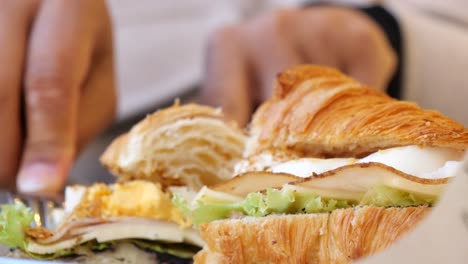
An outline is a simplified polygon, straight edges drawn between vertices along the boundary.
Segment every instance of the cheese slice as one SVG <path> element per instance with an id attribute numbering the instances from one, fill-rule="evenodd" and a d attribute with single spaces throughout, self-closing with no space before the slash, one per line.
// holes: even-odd
<path id="1" fill-rule="evenodd" d="M 202 247 L 204 245 L 203 241 L 199 236 L 196 230 L 189 228 L 181 228 L 178 224 L 173 222 L 146 218 L 134 218 L 129 217 L 121 219 L 117 219 L 97 224 L 81 225 L 77 225 L 73 228 L 67 230 L 66 234 L 63 234 L 61 238 L 51 243 L 46 244 L 31 240 L 27 243 L 27 251 L 38 254 L 49 254 L 64 249 L 72 248 L 85 242 L 93 240 L 100 242 L 116 241 L 126 239 L 143 239 L 173 243 L 180 243 L 184 242 Z"/>
<path id="2" fill-rule="evenodd" d="M 403 191 L 408 193 L 426 197 L 437 198 L 444 190 L 448 182 L 448 178 L 438 179 L 424 179 L 407 174 L 386 165 L 379 163 L 359 163 L 341 167 L 337 169 L 320 174 L 318 177 L 311 177 L 294 184 L 316 191 L 314 192 L 325 191 L 336 196 L 327 198 L 346 199 L 344 195 L 354 194 L 356 199 L 370 190 L 375 187 L 384 186 Z"/>
<path id="3" fill-rule="evenodd" d="M 297 181 L 302 179 L 294 175 L 283 173 L 259 172 L 250 172 L 240 175 L 218 185 L 211 187 L 211 189 L 218 192 L 222 192 L 230 194 L 234 196 L 239 196 L 244 197 L 249 193 L 261 190 L 268 188 L 278 188 L 282 186 L 287 183 Z"/>
<path id="4" fill-rule="evenodd" d="M 250 193 L 264 190 L 268 188 L 280 188 L 287 184 L 300 187 L 303 192 L 306 189 L 310 192 L 323 197 L 344 200 L 353 200 L 357 201 L 368 191 L 375 187 L 384 186 L 403 191 L 408 193 L 430 198 L 436 198 L 443 192 L 450 178 L 432 179 L 425 179 L 410 175 L 383 164 L 374 162 L 368 163 L 358 163 L 342 166 L 336 169 L 332 170 L 306 178 L 300 178 L 283 173 L 280 174 L 271 172 L 250 172 L 234 178 L 217 186 L 213 187 L 213 191 L 221 192 L 239 197 L 244 198 Z M 216 196 L 221 196 L 218 192 Z"/>

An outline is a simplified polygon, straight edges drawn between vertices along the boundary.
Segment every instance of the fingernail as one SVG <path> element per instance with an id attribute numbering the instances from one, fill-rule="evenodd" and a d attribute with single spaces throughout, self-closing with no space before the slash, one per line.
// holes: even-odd
<path id="1" fill-rule="evenodd" d="M 59 169 L 57 165 L 49 163 L 39 162 L 26 165 L 22 168 L 18 176 L 17 187 L 20 192 L 31 193 L 40 193 L 55 192 L 60 185 L 59 180 L 60 180 Z"/>

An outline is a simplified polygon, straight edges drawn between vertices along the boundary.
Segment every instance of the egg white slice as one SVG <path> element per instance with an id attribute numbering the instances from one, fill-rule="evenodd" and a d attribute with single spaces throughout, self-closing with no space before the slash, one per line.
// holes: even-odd
<path id="1" fill-rule="evenodd" d="M 276 173 L 288 173 L 300 177 L 308 177 L 315 173 L 318 174 L 338 168 L 343 166 L 352 164 L 356 162 L 356 159 L 350 158 L 340 158 L 326 159 L 306 158 L 294 160 L 282 163 L 272 166 L 271 172 Z"/>
<path id="2" fill-rule="evenodd" d="M 461 163 L 462 155 L 459 151 L 442 148 L 422 148 L 418 146 L 406 146 L 402 147 L 397 147 L 379 151 L 361 159 L 345 158 L 322 159 L 312 158 L 304 158 L 288 161 L 271 166 L 271 172 L 278 173 L 286 173 L 301 177 L 307 177 L 336 169 L 348 165 L 359 163 L 380 163 L 410 175 L 422 178 L 435 179 L 453 177 L 458 167 Z"/>
<path id="3" fill-rule="evenodd" d="M 424 148 L 416 146 L 407 146 L 403 147 L 397 147 L 379 151 L 359 160 L 358 163 L 378 162 L 394 168 L 408 174 L 423 178 L 428 175 L 437 171 L 444 166 L 449 161 L 460 161 L 463 156 L 459 151 L 443 148 L 428 147 Z M 443 174 L 448 171 L 440 171 L 439 175 L 433 175 L 437 178 L 451 177 L 455 174 Z"/>

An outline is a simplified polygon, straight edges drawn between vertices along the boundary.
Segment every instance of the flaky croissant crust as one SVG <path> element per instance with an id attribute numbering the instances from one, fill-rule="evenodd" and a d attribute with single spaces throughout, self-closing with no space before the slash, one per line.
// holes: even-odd
<path id="1" fill-rule="evenodd" d="M 181 105 L 177 102 L 172 106 L 156 112 L 153 114 L 146 116 L 146 118 L 139 122 L 127 133 L 122 134 L 113 141 L 102 155 L 100 158 L 101 163 L 117 175 L 122 174 L 119 170 L 117 160 L 124 150 L 131 143 L 128 142 L 130 133 L 137 134 L 145 133 L 147 131 L 156 127 L 160 127 L 177 121 L 186 118 L 201 116 L 205 116 L 222 119 L 222 112 L 210 107 L 194 104 Z"/>
<path id="2" fill-rule="evenodd" d="M 202 237 L 207 243 L 204 249 L 195 256 L 195 263 L 341 263 L 348 263 L 359 258 L 373 254 L 387 247 L 418 224 L 431 209 L 424 206 L 419 207 L 397 208 L 365 207 L 336 210 L 329 214 L 279 215 L 271 215 L 266 217 L 216 221 L 202 225 L 200 229 Z"/>
<path id="3" fill-rule="evenodd" d="M 205 185 L 217 183 L 227 178 L 231 177 L 234 165 L 241 156 L 245 142 L 245 134 L 233 121 L 226 121 L 220 109 L 194 104 L 176 105 L 164 109 L 149 115 L 144 119 L 136 124 L 130 131 L 114 140 L 100 158 L 101 163 L 115 175 L 119 177 L 119 181 L 129 181 L 135 179 L 142 179 L 160 183 L 165 187 L 173 185 L 186 185 L 196 190 Z"/>
<path id="4" fill-rule="evenodd" d="M 273 97 L 267 101 L 258 109 L 253 118 L 250 131 L 251 137 L 247 145 L 245 156 L 255 155 L 269 149 L 282 149 L 293 150 L 305 156 L 322 156 L 329 157 L 352 156 L 359 157 L 378 150 L 398 146 L 411 145 L 445 147 L 464 151 L 468 145 L 468 131 L 464 126 L 436 111 L 421 109 L 416 103 L 395 100 L 383 93 L 360 84 L 336 70 L 329 68 L 310 65 L 301 65 L 286 71 L 278 75 Z"/>

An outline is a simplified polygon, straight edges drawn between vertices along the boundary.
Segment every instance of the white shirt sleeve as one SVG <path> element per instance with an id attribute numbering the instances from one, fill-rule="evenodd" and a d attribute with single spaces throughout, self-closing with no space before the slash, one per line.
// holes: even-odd
<path id="1" fill-rule="evenodd" d="M 416 5 L 394 3 L 387 6 L 396 16 L 400 24 L 403 40 L 403 99 L 415 101 L 423 107 L 437 110 L 468 126 L 468 109 L 465 102 L 468 97 L 468 20 L 466 24 L 456 16 L 448 17 L 449 13 L 432 13 L 427 5 L 423 10 Z M 468 11 L 467 7 L 463 10 Z"/>

